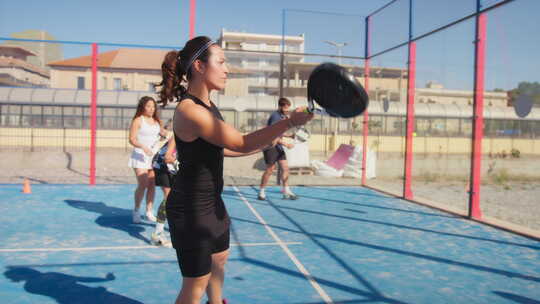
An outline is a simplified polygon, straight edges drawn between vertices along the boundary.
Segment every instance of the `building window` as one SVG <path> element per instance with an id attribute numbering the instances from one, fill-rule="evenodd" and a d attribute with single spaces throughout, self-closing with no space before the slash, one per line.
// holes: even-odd
<path id="1" fill-rule="evenodd" d="M 153 83 L 148 83 L 148 91 L 153 92 L 155 92 L 155 88 Z"/>
<path id="2" fill-rule="evenodd" d="M 122 88 L 122 82 L 121 78 L 114 78 L 114 90 L 121 90 Z"/>
<path id="3" fill-rule="evenodd" d="M 77 78 L 77 89 L 85 89 L 85 77 L 80 76 L 78 77 Z"/>
<path id="4" fill-rule="evenodd" d="M 102 88 L 103 90 L 107 90 L 108 88 L 107 81 L 107 77 L 102 77 Z"/>

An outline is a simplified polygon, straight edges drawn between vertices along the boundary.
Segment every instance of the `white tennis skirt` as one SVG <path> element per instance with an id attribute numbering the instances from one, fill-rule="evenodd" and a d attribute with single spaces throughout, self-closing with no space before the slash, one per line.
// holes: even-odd
<path id="1" fill-rule="evenodd" d="M 137 149 L 134 149 L 128 161 L 128 167 L 132 168 L 147 169 L 152 169 L 152 157 L 147 155 L 146 154 L 142 149 L 135 148 Z"/>

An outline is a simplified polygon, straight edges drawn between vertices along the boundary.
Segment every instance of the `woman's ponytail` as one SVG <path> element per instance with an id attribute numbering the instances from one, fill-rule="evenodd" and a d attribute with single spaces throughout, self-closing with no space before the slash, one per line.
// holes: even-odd
<path id="1" fill-rule="evenodd" d="M 175 100 L 180 100 L 187 91 L 185 84 L 191 80 L 192 74 L 191 65 L 196 59 L 207 63 L 209 56 L 209 47 L 215 43 L 209 38 L 205 36 L 198 36 L 188 41 L 181 51 L 171 51 L 166 54 L 161 68 L 162 70 L 162 81 L 155 87 L 162 87 L 159 91 L 159 98 L 158 102 L 164 107 L 170 102 L 174 102 Z"/>
<path id="2" fill-rule="evenodd" d="M 182 83 L 186 81 L 184 75 L 186 74 L 182 67 L 180 60 L 180 55 L 181 51 L 171 51 L 166 54 L 161 68 L 162 70 L 162 81 L 157 86 L 161 87 L 159 94 L 159 102 L 164 108 L 169 103 L 181 98 L 185 94 L 187 90 Z"/>

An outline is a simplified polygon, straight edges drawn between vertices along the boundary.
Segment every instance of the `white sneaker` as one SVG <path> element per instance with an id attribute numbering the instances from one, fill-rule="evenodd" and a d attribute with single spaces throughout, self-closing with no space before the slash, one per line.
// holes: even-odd
<path id="1" fill-rule="evenodd" d="M 163 235 L 163 233 L 158 234 L 154 232 L 151 236 L 151 244 L 155 246 L 161 246 L 170 248 L 172 247 L 172 243 Z"/>
<path id="2" fill-rule="evenodd" d="M 291 192 L 284 192 L 283 197 L 283 199 L 290 200 L 297 200 L 298 198 L 299 197 L 295 194 Z"/>
<path id="3" fill-rule="evenodd" d="M 150 212 L 147 212 L 146 215 L 146 219 L 152 222 L 156 222 L 157 220 L 155 216 Z"/>
<path id="4" fill-rule="evenodd" d="M 137 224 L 141 222 L 141 217 L 138 211 L 132 211 L 132 219 L 133 223 Z"/>

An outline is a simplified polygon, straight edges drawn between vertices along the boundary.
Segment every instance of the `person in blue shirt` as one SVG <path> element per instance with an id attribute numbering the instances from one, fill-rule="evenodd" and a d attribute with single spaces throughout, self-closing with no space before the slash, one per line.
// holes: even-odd
<path id="1" fill-rule="evenodd" d="M 258 200 L 266 200 L 265 188 L 277 164 L 281 167 L 279 178 L 282 186 L 283 199 L 296 200 L 298 197 L 291 190 L 288 184 L 289 169 L 284 148 L 292 149 L 295 145 L 282 140 L 287 136 L 283 135 L 277 139 L 277 141 L 275 145 L 263 151 L 266 169 L 261 178 L 260 188 L 258 196 Z M 267 125 L 270 126 L 288 117 L 289 110 L 291 106 L 291 101 L 283 97 L 278 100 L 278 110 L 272 113 L 268 120 Z"/>

